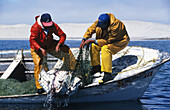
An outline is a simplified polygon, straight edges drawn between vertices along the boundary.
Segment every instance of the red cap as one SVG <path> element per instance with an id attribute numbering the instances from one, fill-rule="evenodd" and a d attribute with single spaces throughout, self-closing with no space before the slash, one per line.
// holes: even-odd
<path id="1" fill-rule="evenodd" d="M 42 22 L 43 26 L 48 27 L 53 25 L 53 22 L 51 21 L 49 22 Z"/>
<path id="2" fill-rule="evenodd" d="M 42 13 L 41 19 L 40 19 L 43 25 L 43 26 L 48 27 L 53 25 L 53 24 L 50 14 L 46 13 L 44 13 L 43 15 Z"/>

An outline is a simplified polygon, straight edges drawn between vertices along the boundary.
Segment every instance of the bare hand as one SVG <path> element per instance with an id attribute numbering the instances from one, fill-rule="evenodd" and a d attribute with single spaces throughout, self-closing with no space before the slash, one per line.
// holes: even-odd
<path id="1" fill-rule="evenodd" d="M 48 55 L 47 54 L 46 51 L 42 48 L 40 48 L 41 51 L 44 56 Z"/>
<path id="2" fill-rule="evenodd" d="M 95 43 L 95 40 L 86 40 L 84 44 L 84 45 L 88 45 L 87 46 L 92 43 Z"/>
<path id="3" fill-rule="evenodd" d="M 85 40 L 82 40 L 81 45 L 80 43 L 79 49 L 84 48 L 84 46 Z"/>
<path id="4" fill-rule="evenodd" d="M 60 51 L 60 47 L 61 43 L 58 43 L 56 47 L 55 51 L 58 52 Z"/>

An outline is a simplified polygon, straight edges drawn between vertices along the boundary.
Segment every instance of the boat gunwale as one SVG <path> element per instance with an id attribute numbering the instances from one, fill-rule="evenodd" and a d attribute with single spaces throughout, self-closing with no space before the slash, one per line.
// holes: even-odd
<path id="1" fill-rule="evenodd" d="M 114 83 L 116 83 L 120 81 L 130 79 L 128 78 L 134 77 L 138 75 L 147 72 L 145 71 L 149 71 L 159 66 L 161 66 L 165 63 L 169 61 L 170 61 L 170 58 L 166 58 L 168 59 L 165 59 L 160 63 L 146 70 L 139 72 L 139 73 L 129 77 L 114 81 L 114 80 L 109 81 L 102 84 L 97 85 L 89 86 L 82 88 L 80 88 L 80 90 L 89 89 L 87 88 L 97 87 L 109 84 Z M 11 98 L 15 98 L 26 97 L 30 97 L 42 95 L 46 95 L 46 93 L 42 94 L 38 94 L 36 93 L 34 94 L 26 94 L 18 95 L 14 95 L 0 96 L 0 99 Z"/>
<path id="2" fill-rule="evenodd" d="M 16 98 L 27 97 L 31 97 L 43 95 L 46 95 L 47 93 L 40 94 L 36 93 L 34 94 L 28 94 L 16 95 L 12 95 L 4 96 L 0 96 L 0 99 L 11 98 Z"/>
<path id="3" fill-rule="evenodd" d="M 118 80 L 114 81 L 115 80 L 111 80 L 107 82 L 97 85 L 84 87 L 85 88 L 80 88 L 80 90 L 81 90 L 94 87 L 106 85 L 112 83 L 116 83 L 120 81 L 130 79 L 128 78 L 134 77 L 140 74 L 144 73 L 153 69 L 159 66 L 161 66 L 165 63 L 169 61 L 170 61 L 170 58 L 166 59 L 167 60 L 163 59 L 166 61 L 163 61 L 160 63 L 146 70 L 139 72 L 139 73 L 129 77 Z"/>

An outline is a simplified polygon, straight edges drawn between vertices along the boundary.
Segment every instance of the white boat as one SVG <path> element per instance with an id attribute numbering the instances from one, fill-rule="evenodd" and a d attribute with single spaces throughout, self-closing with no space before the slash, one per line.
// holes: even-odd
<path id="1" fill-rule="evenodd" d="M 81 89 L 74 95 L 70 97 L 70 102 L 91 102 L 112 101 L 118 101 L 133 100 L 137 100 L 141 98 L 145 91 L 148 87 L 155 75 L 164 63 L 170 60 L 170 56 L 168 53 L 164 53 L 157 50 L 147 48 L 139 47 L 127 47 L 121 51 L 117 54 L 113 56 L 112 63 L 112 69 L 113 73 L 111 74 L 116 74 L 116 75 L 113 80 L 103 83 L 105 84 L 100 84 L 96 83 L 90 84 Z"/>
<path id="2" fill-rule="evenodd" d="M 170 56 L 169 53 L 163 52 L 161 52 L 158 50 L 140 47 L 127 47 L 112 57 L 112 68 L 113 74 L 115 74 L 115 77 L 111 80 L 102 84 L 100 84 L 95 81 L 92 83 L 87 85 L 82 88 L 77 88 L 76 92 L 74 91 L 70 91 L 76 93 L 72 93 L 69 98 L 69 102 L 93 102 L 114 101 L 120 101 L 133 100 L 137 100 L 141 98 L 145 91 L 148 87 L 155 75 L 164 63 L 168 62 L 170 60 Z M 0 103 L 2 103 L 6 101 L 13 103 L 17 102 L 18 103 L 31 103 L 29 102 L 36 103 L 42 103 L 46 98 L 46 94 L 42 95 L 34 94 L 27 94 L 25 95 L 4 96 L 0 96 Z M 77 56 L 78 50 L 78 48 L 75 48 L 71 49 L 74 55 Z"/>

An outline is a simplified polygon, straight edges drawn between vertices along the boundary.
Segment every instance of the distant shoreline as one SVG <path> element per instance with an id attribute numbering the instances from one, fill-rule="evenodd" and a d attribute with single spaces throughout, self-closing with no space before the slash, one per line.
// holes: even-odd
<path id="1" fill-rule="evenodd" d="M 170 25 L 161 24 L 149 22 L 137 21 L 124 21 L 129 36 L 131 41 L 138 41 L 157 40 L 170 40 L 170 33 L 169 28 L 170 30 Z M 0 25 L 0 40 L 29 40 L 30 35 L 30 31 L 31 25 L 25 24 L 19 24 L 15 25 Z M 66 40 L 80 40 L 83 38 L 84 34 L 91 25 L 91 23 L 62 23 L 64 24 L 59 24 L 59 25 L 65 33 L 67 36 Z M 54 34 L 54 39 L 59 39 L 57 35 L 56 37 Z M 95 34 L 91 37 L 95 38 Z"/>
<path id="2" fill-rule="evenodd" d="M 143 40 L 170 40 L 170 38 L 146 38 Z"/>
<path id="3" fill-rule="evenodd" d="M 157 40 L 170 40 L 170 38 L 166 37 L 168 38 L 142 38 L 132 37 L 131 36 L 130 41 L 141 41 L 154 40 L 152 41 Z M 28 40 L 29 42 L 29 37 L 28 39 L 24 39 L 23 37 L 23 39 L 19 38 L 11 38 L 13 39 L 9 38 L 0 38 L 0 40 Z M 82 40 L 82 38 L 78 37 L 69 37 L 65 40 Z M 58 40 L 58 39 L 57 38 L 57 40 Z"/>

